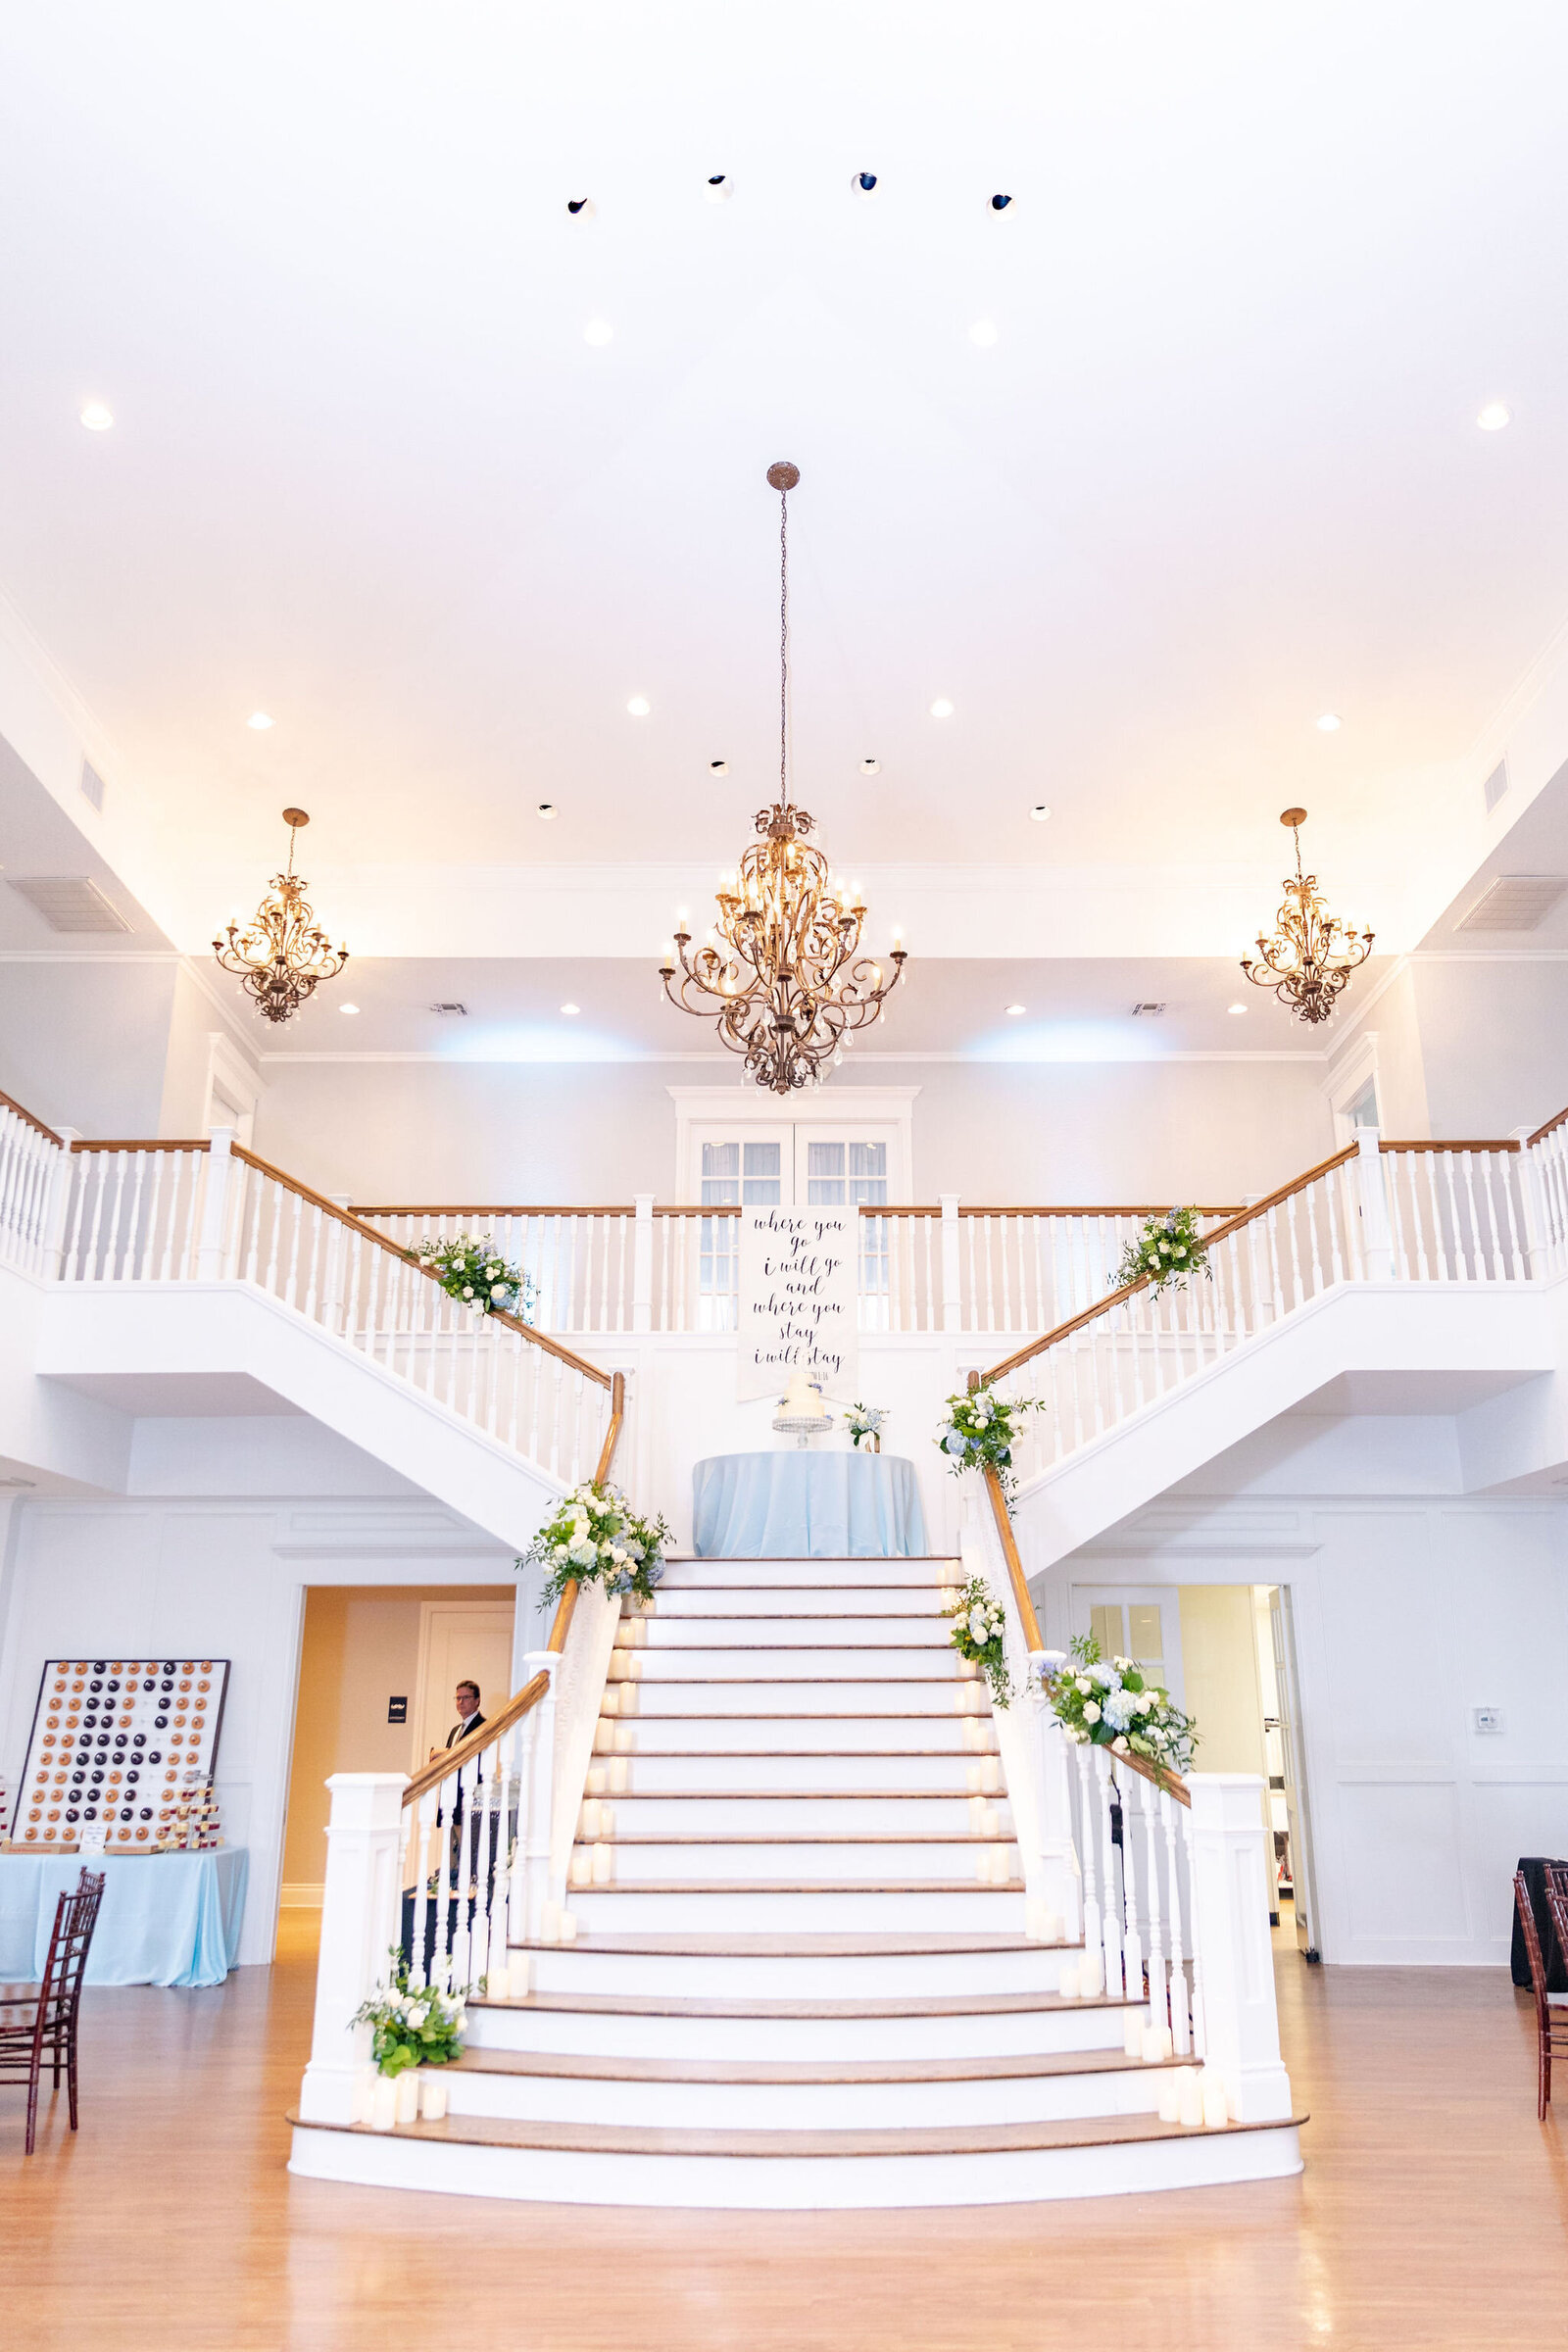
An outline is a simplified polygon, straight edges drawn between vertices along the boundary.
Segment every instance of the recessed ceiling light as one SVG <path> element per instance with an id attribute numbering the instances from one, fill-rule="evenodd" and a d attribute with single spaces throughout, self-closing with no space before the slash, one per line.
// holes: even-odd
<path id="1" fill-rule="evenodd" d="M 1245 1015 L 1250 1009 L 1248 1005 L 1242 1003 L 1233 1003 L 1227 1007 L 1228 1013 L 1234 1016 Z"/>
<path id="2" fill-rule="evenodd" d="M 969 339 L 974 345 L 984 348 L 993 347 L 999 340 L 999 331 L 995 323 L 988 319 L 974 321 L 969 330 Z"/>
<path id="3" fill-rule="evenodd" d="M 879 188 L 879 178 L 876 173 L 868 172 L 858 172 L 852 178 L 852 191 L 860 197 L 866 199 L 874 198 Z"/>
<path id="4" fill-rule="evenodd" d="M 710 761 L 710 769 L 712 774 L 722 776 L 728 773 L 729 764 L 726 759 L 716 759 Z"/>
<path id="5" fill-rule="evenodd" d="M 538 804 L 537 813 L 540 818 L 547 821 L 554 820 L 558 813 L 556 805 L 549 803 Z"/>
<path id="6" fill-rule="evenodd" d="M 576 1016 L 581 1009 L 576 1004 L 568 1002 L 563 1004 L 560 1007 L 561 1014 L 568 1016 Z"/>
<path id="7" fill-rule="evenodd" d="M 257 710 L 251 713 L 246 722 L 247 726 L 254 731 L 268 731 L 275 724 L 272 717 L 265 711 Z"/>
<path id="8" fill-rule="evenodd" d="M 1500 401 L 1493 401 L 1486 404 L 1478 414 L 1476 420 L 1479 429 L 1490 432 L 1501 430 L 1512 421 L 1512 412 L 1506 404 Z"/>
<path id="9" fill-rule="evenodd" d="M 1051 817 L 1052 811 L 1050 807 L 1046 805 L 1036 805 L 1031 808 L 1030 813 L 1032 820 L 1038 823 L 1047 821 Z"/>
<path id="10" fill-rule="evenodd" d="M 566 208 L 568 215 L 572 220 L 580 222 L 591 220 L 595 216 L 596 208 L 591 198 L 582 197 L 566 201 Z"/>
<path id="11" fill-rule="evenodd" d="M 640 718 L 649 715 L 651 710 L 651 704 L 647 697 L 639 694 L 629 698 L 626 707 L 627 711 L 630 715 Z"/>
<path id="12" fill-rule="evenodd" d="M 990 208 L 997 213 L 1001 213 L 1009 207 L 1013 200 L 1008 193 L 997 192 L 990 199 Z"/>
<path id="13" fill-rule="evenodd" d="M 1005 1010 L 1008 1017 L 1017 1017 L 1023 1015 L 1027 1009 L 1025 1005 L 1016 1003 L 1006 1005 Z"/>
<path id="14" fill-rule="evenodd" d="M 99 401 L 89 401 L 83 405 L 79 413 L 81 424 L 87 429 L 96 432 L 109 429 L 114 423 L 113 414 L 106 405 Z"/>
<path id="15" fill-rule="evenodd" d="M 864 774 L 875 774 L 880 772 L 880 760 L 875 758 L 868 757 L 861 760 L 860 764 L 860 772 Z"/>
<path id="16" fill-rule="evenodd" d="M 354 1016 L 359 1014 L 361 1008 L 354 1003 L 342 1003 L 338 1008 L 341 1014 L 347 1016 Z"/>
<path id="17" fill-rule="evenodd" d="M 586 324 L 583 331 L 585 341 L 593 347 L 602 347 L 609 345 L 612 339 L 613 329 L 609 322 L 601 318 L 594 318 Z"/>
<path id="18" fill-rule="evenodd" d="M 1320 715 L 1316 721 L 1317 730 L 1326 733 L 1338 732 L 1343 724 L 1341 718 L 1336 712 L 1326 711 Z"/>
<path id="19" fill-rule="evenodd" d="M 729 173 L 716 173 L 709 176 L 704 191 L 706 201 L 716 204 L 727 201 L 732 193 L 733 183 Z"/>
<path id="20" fill-rule="evenodd" d="M 954 714 L 955 707 L 951 700 L 939 697 L 930 704 L 930 716 L 939 719 L 946 719 Z"/>

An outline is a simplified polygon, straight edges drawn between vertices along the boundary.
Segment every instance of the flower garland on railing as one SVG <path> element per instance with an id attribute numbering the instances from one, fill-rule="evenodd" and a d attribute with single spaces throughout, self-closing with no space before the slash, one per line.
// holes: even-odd
<path id="1" fill-rule="evenodd" d="M 1163 1219 L 1152 1216 L 1127 1245 L 1115 1274 L 1115 1287 L 1125 1287 L 1144 1279 L 1155 1294 L 1168 1287 L 1184 1288 L 1193 1274 L 1200 1272 L 1212 1279 L 1206 1260 L 1206 1243 L 1197 1227 L 1196 1211 L 1190 1206 L 1173 1207 Z"/>
<path id="2" fill-rule="evenodd" d="M 548 1572 L 539 1605 L 543 1608 L 558 1604 L 569 1584 L 603 1583 L 611 1592 L 650 1600 L 663 1573 L 663 1552 L 672 1533 L 661 1516 L 646 1520 L 634 1514 L 619 1489 L 588 1481 L 564 1497 L 550 1520 L 539 1530 L 529 1550 L 515 1562 L 518 1571 L 528 1562 L 544 1566 Z"/>
<path id="3" fill-rule="evenodd" d="M 408 1258 L 435 1272 L 446 1295 L 481 1314 L 507 1312 L 531 1325 L 538 1292 L 531 1278 L 520 1268 L 508 1262 L 498 1251 L 491 1238 L 461 1235 L 442 1240 L 426 1238 L 405 1252 Z"/>
<path id="4" fill-rule="evenodd" d="M 879 1440 L 884 1426 L 889 1417 L 888 1408 L 869 1408 L 857 1402 L 846 1412 L 845 1425 L 851 1437 L 854 1448 L 859 1450 L 863 1439 Z M 878 1449 L 874 1443 L 873 1450 Z"/>
<path id="5" fill-rule="evenodd" d="M 1154 1767 L 1162 1779 L 1166 1772 L 1186 1774 L 1198 1741 L 1196 1727 L 1163 1687 L 1148 1681 L 1131 1658 L 1115 1657 L 1106 1661 L 1095 1638 L 1082 1636 L 1072 1642 L 1070 1658 L 1055 1652 L 1042 1675 L 1042 1688 L 1067 1738 L 1075 1742 L 1108 1747 L 1114 1754 L 1132 1753 Z"/>
<path id="6" fill-rule="evenodd" d="M 955 1604 L 941 1613 L 955 1621 L 949 1640 L 961 1656 L 980 1666 L 989 1682 L 994 1706 L 1005 1710 L 1012 1695 L 1012 1682 L 1004 1659 L 1004 1614 L 982 1577 L 972 1577 L 959 1589 Z"/>
<path id="7" fill-rule="evenodd" d="M 432 1986 L 411 1989 L 409 1964 L 399 1945 L 389 1947 L 393 1965 L 390 1984 L 380 1987 L 362 2004 L 352 2023 L 370 2025 L 372 2031 L 372 2058 L 381 2076 L 393 2079 L 414 2066 L 445 2066 L 461 2054 L 466 2022 L 465 1999 Z"/>
<path id="8" fill-rule="evenodd" d="M 955 1474 L 973 1469 L 995 1468 L 1009 1498 L 1016 1490 L 1017 1480 L 1012 1468 L 1012 1446 L 1021 1433 L 1015 1426 L 1015 1416 L 1046 1409 L 1044 1399 L 1003 1399 L 987 1386 L 947 1397 L 947 1413 L 939 1428 L 935 1442 L 949 1458 L 949 1467 Z"/>

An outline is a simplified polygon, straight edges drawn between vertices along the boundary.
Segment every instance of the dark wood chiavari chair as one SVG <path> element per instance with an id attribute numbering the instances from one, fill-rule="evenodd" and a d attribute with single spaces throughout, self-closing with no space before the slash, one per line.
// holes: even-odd
<path id="1" fill-rule="evenodd" d="M 58 2089 L 63 2068 L 67 2078 L 71 2130 L 77 2130 L 77 2025 L 82 1979 L 104 1888 L 106 1876 L 82 1870 L 76 1890 L 60 1894 L 44 1975 L 38 1987 L 0 1993 L 0 2083 L 27 2084 L 25 2151 L 30 2155 L 34 2150 L 39 2087 L 45 2062 L 52 2064 L 54 2088 Z"/>
<path id="2" fill-rule="evenodd" d="M 1547 1973 L 1526 1877 L 1520 1870 L 1514 1874 L 1515 1900 L 1528 1956 L 1537 2014 L 1538 2039 L 1538 2116 L 1544 2121 L 1551 2095 L 1551 2069 L 1553 2057 L 1568 2060 L 1568 2006 L 1550 2004 L 1547 1992 Z M 1548 1902 L 1559 1942 L 1568 1927 L 1568 1871 L 1556 1865 L 1547 1871 Z"/>

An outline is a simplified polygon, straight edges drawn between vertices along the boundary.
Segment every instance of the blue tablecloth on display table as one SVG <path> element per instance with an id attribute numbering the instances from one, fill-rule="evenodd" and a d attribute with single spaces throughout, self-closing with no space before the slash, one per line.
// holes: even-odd
<path id="1" fill-rule="evenodd" d="M 927 1540 L 914 1466 L 906 1458 L 854 1451 L 821 1452 L 795 1448 L 711 1456 L 694 1466 L 694 1548 L 699 1557 L 834 1557 L 925 1556 Z"/>
<path id="2" fill-rule="evenodd" d="M 149 1855 L 60 1856 L 0 1854 L 0 1982 L 38 1982 L 45 1968 L 59 1893 L 75 1889 L 82 1868 L 105 1873 L 106 1883 L 85 1975 L 87 1985 L 205 1986 L 222 1983 L 237 1952 L 249 1861 L 244 1848 L 226 1848 Z"/>

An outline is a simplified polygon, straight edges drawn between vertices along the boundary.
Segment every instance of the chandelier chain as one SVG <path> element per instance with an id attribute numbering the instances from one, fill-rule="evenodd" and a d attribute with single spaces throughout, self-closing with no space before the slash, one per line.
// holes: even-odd
<path id="1" fill-rule="evenodd" d="M 787 489 L 780 489 L 780 780 L 779 795 L 781 808 L 789 805 L 788 754 L 789 600 Z"/>

